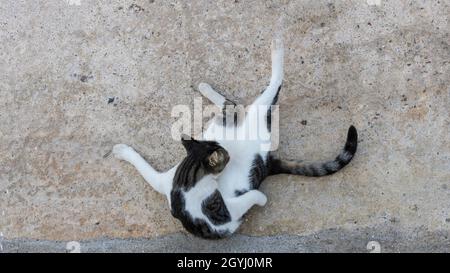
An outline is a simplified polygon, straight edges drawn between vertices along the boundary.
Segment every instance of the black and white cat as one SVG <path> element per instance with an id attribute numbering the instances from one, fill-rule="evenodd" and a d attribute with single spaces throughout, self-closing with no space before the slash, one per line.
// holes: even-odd
<path id="1" fill-rule="evenodd" d="M 282 41 L 276 38 L 272 44 L 272 72 L 270 84 L 252 104 L 248 107 L 244 118 L 238 122 L 233 115 L 231 119 L 225 113 L 221 119 L 210 123 L 209 127 L 204 132 L 201 140 L 196 140 L 187 136 L 183 136 L 182 143 L 187 152 L 187 156 L 178 164 L 166 172 L 161 173 L 155 170 L 132 148 L 124 144 L 114 145 L 113 154 L 118 158 L 133 164 L 146 181 L 157 191 L 163 194 L 167 197 L 173 216 L 180 220 L 186 230 L 200 237 L 211 239 L 223 238 L 235 232 L 239 226 L 245 213 L 254 205 L 264 206 L 267 201 L 266 196 L 258 189 L 261 183 L 267 176 L 283 173 L 310 176 L 323 176 L 337 172 L 351 161 L 357 149 L 357 131 L 352 125 L 348 131 L 347 140 L 343 151 L 333 160 L 322 163 L 305 164 L 297 161 L 290 161 L 281 159 L 268 149 L 262 149 L 263 144 L 270 144 L 270 139 L 224 139 L 224 133 L 230 130 L 247 136 L 248 132 L 240 132 L 257 124 L 259 129 L 270 135 L 271 108 L 277 101 L 283 78 L 283 63 L 284 53 Z M 234 103 L 215 91 L 208 84 L 200 83 L 199 91 L 216 105 L 223 109 Z M 261 115 L 261 109 L 267 114 Z"/>

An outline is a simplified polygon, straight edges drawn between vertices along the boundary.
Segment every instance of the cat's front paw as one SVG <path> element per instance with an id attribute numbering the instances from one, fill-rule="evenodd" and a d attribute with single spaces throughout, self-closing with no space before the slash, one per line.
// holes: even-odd
<path id="1" fill-rule="evenodd" d="M 118 144 L 114 145 L 112 152 L 116 158 L 120 159 L 121 160 L 129 160 L 130 156 L 134 153 L 134 149 L 131 147 L 125 144 Z"/>
<path id="2" fill-rule="evenodd" d="M 267 198 L 265 194 L 259 191 L 257 192 L 258 194 L 258 199 L 256 204 L 260 206 L 265 206 L 265 205 L 267 202 Z"/>

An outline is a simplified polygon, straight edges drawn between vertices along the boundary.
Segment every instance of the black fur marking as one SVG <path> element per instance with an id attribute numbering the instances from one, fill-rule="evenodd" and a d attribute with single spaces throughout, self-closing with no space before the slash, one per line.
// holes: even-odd
<path id="1" fill-rule="evenodd" d="M 242 195 L 246 193 L 247 192 L 249 191 L 247 190 L 236 190 L 235 193 L 236 198 L 237 197 Z"/>
<path id="2" fill-rule="evenodd" d="M 229 235 L 229 232 L 215 230 L 213 226 L 207 221 L 193 217 L 186 208 L 184 193 L 190 190 L 200 180 L 207 174 L 216 173 L 218 166 L 210 166 L 210 156 L 214 153 L 220 153 L 216 155 L 221 161 L 219 167 L 221 168 L 225 166 L 229 159 L 228 154 L 217 142 L 211 141 L 197 141 L 187 136 L 182 138 L 182 143 L 187 151 L 187 155 L 179 165 L 174 176 L 171 194 L 171 212 L 174 217 L 180 220 L 185 229 L 191 233 L 202 238 L 211 239 L 216 239 L 223 238 Z M 214 224 L 219 223 L 224 223 L 231 221 L 231 217 L 219 192 L 217 191 L 202 203 L 203 212 Z"/>
<path id="3" fill-rule="evenodd" d="M 238 115 L 236 107 L 236 103 L 235 103 L 227 98 L 222 109 L 222 115 L 223 115 L 222 119 L 222 123 L 224 127 L 229 126 L 237 126 L 238 122 Z M 233 118 L 233 122 L 230 121 L 231 118 Z"/>
<path id="4" fill-rule="evenodd" d="M 335 172 L 338 170 L 331 168 L 332 167 L 328 164 L 324 164 L 324 168 L 325 172 L 330 174 Z M 340 164 L 339 163 L 339 168 L 342 168 Z"/>
<path id="5" fill-rule="evenodd" d="M 192 158 L 190 158 L 194 156 L 188 156 L 182 161 L 178 167 L 173 180 L 174 182 L 174 186 L 181 187 L 186 191 L 195 186 L 196 182 L 204 175 L 204 173 L 201 167 L 201 164 Z"/>
<path id="6" fill-rule="evenodd" d="M 271 111 L 271 107 L 269 107 L 266 118 L 267 122 L 267 127 L 269 132 L 271 132 L 271 116 L 272 112 Z M 277 92 L 271 104 L 271 105 L 275 105 L 277 103 L 279 95 L 279 93 L 281 89 L 282 85 L 281 84 L 278 88 Z"/>
<path id="7" fill-rule="evenodd" d="M 211 228 L 206 221 L 199 219 L 193 219 L 191 215 L 185 209 L 185 201 L 182 193 L 180 189 L 176 189 L 171 191 L 171 212 L 174 217 L 180 220 L 184 228 L 188 231 L 194 235 L 202 238 L 211 239 L 220 239 L 229 236 L 230 234 L 226 232 L 219 232 Z"/>
<path id="8" fill-rule="evenodd" d="M 350 126 L 348 132 L 345 146 L 343 150 L 334 160 L 322 163 L 305 164 L 301 162 L 285 160 L 280 159 L 274 154 L 270 153 L 268 158 L 267 163 L 269 169 L 270 175 L 274 175 L 282 173 L 310 176 L 316 176 L 314 177 L 329 175 L 335 173 L 347 165 L 352 160 L 355 153 L 356 154 L 358 137 L 356 128 L 354 126 Z"/>
<path id="9" fill-rule="evenodd" d="M 229 212 L 222 197 L 222 196 L 218 190 L 217 190 L 202 202 L 202 211 L 208 218 L 213 224 L 218 225 L 224 224 L 231 221 L 231 217 Z"/>
<path id="10" fill-rule="evenodd" d="M 319 176 L 320 172 L 317 168 L 314 167 L 316 166 L 311 166 L 310 174 L 315 177 L 318 176 Z"/>
<path id="11" fill-rule="evenodd" d="M 250 180 L 250 185 L 251 189 L 258 189 L 262 181 L 267 177 L 268 173 L 268 169 L 261 155 L 257 154 L 254 159 L 252 165 L 249 176 Z"/>
<path id="12" fill-rule="evenodd" d="M 352 125 L 351 125 L 348 131 L 346 143 L 344 149 L 347 152 L 353 155 L 356 153 L 357 148 L 358 136 L 356 128 Z"/>
<path id="13" fill-rule="evenodd" d="M 186 149 L 188 154 L 179 165 L 173 179 L 173 187 L 181 187 L 186 191 L 193 187 L 204 175 L 211 173 L 215 173 L 222 170 L 218 167 L 223 168 L 228 163 L 229 157 L 227 152 L 215 141 L 197 141 L 193 139 L 182 139 L 182 144 Z M 220 153 L 223 160 L 215 167 L 207 165 L 208 157 L 215 151 Z"/>
<path id="14" fill-rule="evenodd" d="M 346 165 L 346 162 L 339 156 L 334 160 L 339 164 L 339 168 L 341 168 Z"/>

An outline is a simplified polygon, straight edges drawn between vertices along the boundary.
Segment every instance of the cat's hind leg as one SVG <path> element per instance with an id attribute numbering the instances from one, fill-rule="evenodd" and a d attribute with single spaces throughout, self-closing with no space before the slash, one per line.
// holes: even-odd
<path id="1" fill-rule="evenodd" d="M 271 133 L 272 127 L 272 105 L 276 104 L 278 100 L 278 96 L 281 89 L 283 77 L 284 50 L 282 39 L 274 39 L 272 43 L 272 50 L 271 54 L 272 64 L 272 72 L 270 82 L 266 88 L 255 100 L 250 106 L 247 113 L 246 120 L 249 128 L 252 128 L 253 124 L 257 124 L 258 137 L 263 138 L 265 133 L 263 128 L 267 128 L 267 132 Z"/>
<path id="2" fill-rule="evenodd" d="M 239 196 L 225 199 L 225 203 L 230 214 L 233 220 L 239 220 L 249 209 L 255 205 L 264 206 L 267 201 L 267 197 L 261 191 L 257 190 L 251 190 Z"/>
<path id="3" fill-rule="evenodd" d="M 200 83 L 198 87 L 199 90 L 201 94 L 207 98 L 216 105 L 220 107 L 222 107 L 224 106 L 227 99 L 222 95 L 213 89 L 209 84 L 205 83 Z"/>
<path id="4" fill-rule="evenodd" d="M 216 112 L 216 122 L 221 125 L 225 127 L 230 126 L 234 126 L 238 125 L 245 115 L 244 109 L 239 108 L 235 102 L 225 97 L 213 89 L 209 84 L 205 83 L 200 83 L 198 88 L 202 95 L 209 99 L 212 102 L 221 109 L 221 112 Z"/>
<path id="5" fill-rule="evenodd" d="M 158 172 L 151 167 L 133 148 L 127 145 L 123 144 L 118 144 L 113 147 L 112 152 L 116 158 L 127 161 L 132 164 L 149 184 L 158 192 L 166 195 L 170 194 L 172 186 L 172 181 L 174 174 L 174 168 L 173 168 L 167 172 L 163 173 Z"/>
<path id="6" fill-rule="evenodd" d="M 272 42 L 271 61 L 272 59 L 272 72 L 270 82 L 266 89 L 262 93 L 253 103 L 253 105 L 263 106 L 268 107 L 276 103 L 279 91 L 280 91 L 283 78 L 284 50 L 283 43 L 281 39 L 274 39 Z"/>

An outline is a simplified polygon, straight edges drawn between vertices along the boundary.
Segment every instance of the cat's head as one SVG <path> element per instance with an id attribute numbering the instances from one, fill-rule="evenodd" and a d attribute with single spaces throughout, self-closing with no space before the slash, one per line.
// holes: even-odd
<path id="1" fill-rule="evenodd" d="M 188 156 L 194 158 L 200 162 L 207 174 L 217 174 L 221 172 L 229 161 L 229 155 L 227 151 L 215 141 L 206 141 L 196 140 L 191 137 L 186 135 L 182 135 L 181 141 L 187 152 Z"/>

